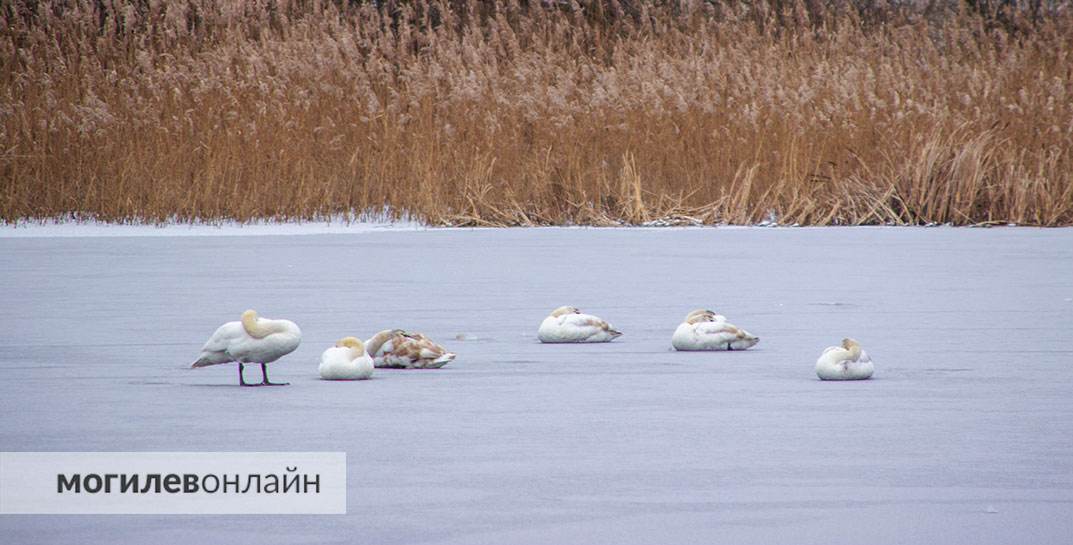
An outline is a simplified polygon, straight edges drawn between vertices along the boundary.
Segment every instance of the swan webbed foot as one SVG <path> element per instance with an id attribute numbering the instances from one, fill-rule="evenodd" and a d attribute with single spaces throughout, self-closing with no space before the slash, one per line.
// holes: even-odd
<path id="1" fill-rule="evenodd" d="M 289 382 L 278 383 L 270 382 L 270 381 L 267 375 L 267 364 L 262 363 L 261 365 L 263 377 L 263 382 L 256 386 L 282 386 L 289 385 Z"/>

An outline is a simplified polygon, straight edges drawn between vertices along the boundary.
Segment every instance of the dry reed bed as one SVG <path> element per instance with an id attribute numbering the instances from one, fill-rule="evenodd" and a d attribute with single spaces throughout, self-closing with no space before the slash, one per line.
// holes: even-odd
<path id="1" fill-rule="evenodd" d="M 639 224 L 662 218 L 701 223 L 753 223 L 773 215 L 786 224 L 999 223 L 1066 225 L 1073 223 L 1073 13 L 1057 10 L 1039 22 L 1013 27 L 962 10 L 889 12 L 877 21 L 807 10 L 805 5 L 765 8 L 683 1 L 629 11 L 612 1 L 570 5 L 413 2 L 382 7 L 311 2 L 141 2 L 3 2 L 0 47 L 0 220 L 75 216 L 117 221 L 308 219 L 387 207 L 440 225 Z"/>

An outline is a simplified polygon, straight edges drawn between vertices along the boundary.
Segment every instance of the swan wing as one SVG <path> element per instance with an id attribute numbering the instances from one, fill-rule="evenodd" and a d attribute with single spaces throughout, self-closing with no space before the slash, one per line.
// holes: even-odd
<path id="1" fill-rule="evenodd" d="M 821 357 L 826 355 L 830 352 L 837 350 L 845 350 L 840 347 L 836 346 L 830 346 L 826 348 L 825 348 L 821 354 Z"/>
<path id="2" fill-rule="evenodd" d="M 699 336 L 708 336 L 727 335 L 736 336 L 742 331 L 732 324 L 724 321 L 718 321 L 716 322 L 702 322 L 695 325 L 694 332 Z"/>
<path id="3" fill-rule="evenodd" d="M 827 348 L 822 352 L 818 362 L 826 362 L 827 364 L 834 365 L 841 364 L 842 362 L 850 360 L 850 352 L 841 346 L 832 346 Z"/>
<path id="4" fill-rule="evenodd" d="M 247 336 L 240 322 L 234 321 L 221 325 L 213 334 L 202 347 L 202 352 L 218 352 L 225 351 L 235 342 Z"/>
<path id="5" fill-rule="evenodd" d="M 436 359 L 445 353 L 445 349 L 443 347 L 429 341 L 426 341 L 419 344 L 419 357 L 425 359 Z"/>
<path id="6" fill-rule="evenodd" d="M 423 335 L 417 334 L 407 340 L 401 345 L 399 352 L 401 352 L 411 359 L 415 360 L 420 359 L 435 359 L 443 355 L 447 351 L 442 347 Z"/>
<path id="7" fill-rule="evenodd" d="M 569 314 L 564 317 L 563 324 L 580 329 L 592 329 L 594 333 L 601 331 L 611 332 L 614 331 L 613 327 L 606 321 L 596 316 L 584 314 Z"/>
<path id="8" fill-rule="evenodd" d="M 230 351 L 244 339 L 248 337 L 240 322 L 234 321 L 223 324 L 214 332 L 203 346 L 197 360 L 193 363 L 191 367 L 201 367 L 231 362 L 235 360 Z"/>

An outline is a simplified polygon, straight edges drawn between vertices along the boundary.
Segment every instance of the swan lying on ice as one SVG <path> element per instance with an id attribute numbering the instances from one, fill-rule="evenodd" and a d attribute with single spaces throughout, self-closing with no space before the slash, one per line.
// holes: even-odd
<path id="1" fill-rule="evenodd" d="M 358 380 L 367 379 L 372 376 L 374 369 L 373 359 L 366 352 L 364 342 L 354 337 L 345 337 L 337 342 L 334 346 L 327 349 L 322 354 L 318 370 L 322 379 L 331 380 Z"/>
<path id="2" fill-rule="evenodd" d="M 302 333 L 298 326 L 292 321 L 260 318 L 255 310 L 246 310 L 242 315 L 240 321 L 227 322 L 217 329 L 203 347 L 198 359 L 191 366 L 197 368 L 233 362 L 239 363 L 240 386 L 268 386 L 289 384 L 270 382 L 267 376 L 267 365 L 294 351 L 300 344 Z M 243 376 L 244 366 L 247 362 L 261 364 L 263 379 L 262 383 L 246 383 Z"/>
<path id="3" fill-rule="evenodd" d="M 672 337 L 672 345 L 676 350 L 684 351 L 746 350 L 760 342 L 758 338 L 726 321 L 726 317 L 704 309 L 698 309 L 688 314 L 682 324 L 677 327 Z"/>
<path id="4" fill-rule="evenodd" d="M 571 306 L 564 306 L 556 309 L 541 323 L 538 332 L 538 339 L 544 343 L 586 343 L 609 342 L 623 334 L 605 321 L 595 316 L 581 313 L 579 309 Z"/>
<path id="5" fill-rule="evenodd" d="M 438 369 L 453 361 L 456 357 L 455 353 L 448 352 L 446 348 L 434 342 L 423 334 L 406 332 L 400 329 L 381 331 L 365 342 L 368 353 L 373 357 L 375 367 L 381 368 L 428 369 Z"/>
<path id="6" fill-rule="evenodd" d="M 855 339 L 845 338 L 840 346 L 827 347 L 816 362 L 816 373 L 821 380 L 861 380 L 870 378 L 874 371 L 874 366 L 867 353 L 863 351 L 860 345 Z"/>

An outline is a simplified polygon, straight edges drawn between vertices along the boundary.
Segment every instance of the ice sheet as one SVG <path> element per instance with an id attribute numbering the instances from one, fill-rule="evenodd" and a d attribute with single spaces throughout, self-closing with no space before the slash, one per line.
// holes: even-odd
<path id="1" fill-rule="evenodd" d="M 0 257 L 0 448 L 7 450 L 343 450 L 349 454 L 348 516 L 0 516 L 4 543 L 527 543 L 1069 543 L 1073 527 L 1073 230 L 832 228 L 814 229 L 707 229 L 559 229 L 386 231 L 356 235 L 1 239 Z M 239 389 L 231 366 L 186 370 L 212 329 L 248 308 L 299 322 L 306 336 L 299 350 L 273 366 L 273 379 L 293 382 L 286 388 Z M 379 371 L 372 381 L 333 384 L 316 379 L 318 353 L 343 335 L 367 336 L 387 326 L 420 330 L 460 354 L 449 367 L 434 371 Z M 711 307 L 762 338 L 755 350 L 726 353 L 670 352 L 670 335 L 682 317 L 695 307 Z M 610 345 L 539 345 L 534 330 L 549 310 L 566 303 L 603 317 L 626 334 Z M 818 382 L 812 369 L 820 350 L 848 335 L 858 338 L 877 364 L 875 380 L 845 383 Z"/>

